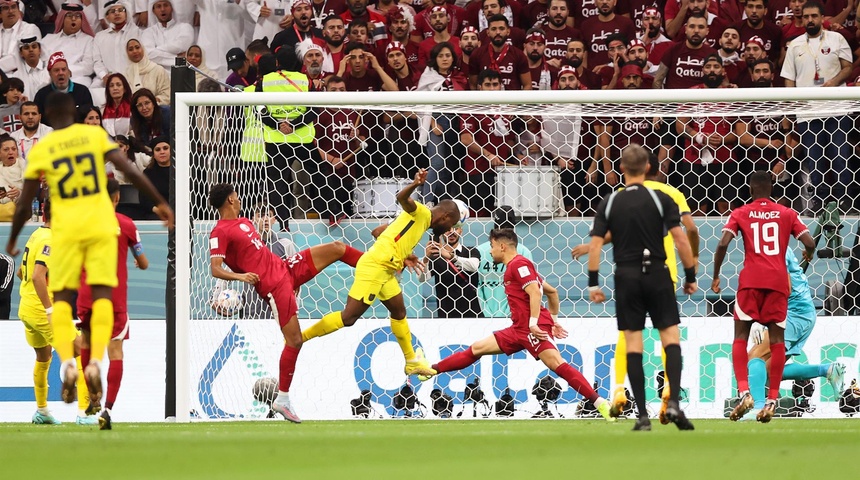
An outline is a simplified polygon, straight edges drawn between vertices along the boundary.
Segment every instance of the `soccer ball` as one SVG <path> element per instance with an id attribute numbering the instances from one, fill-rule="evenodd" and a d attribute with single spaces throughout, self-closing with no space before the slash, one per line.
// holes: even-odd
<path id="1" fill-rule="evenodd" d="M 452 200 L 457 204 L 460 214 L 459 223 L 464 223 L 468 219 L 470 214 L 469 209 L 466 203 L 458 199 Z"/>
<path id="2" fill-rule="evenodd" d="M 213 308 L 220 314 L 224 316 L 234 316 L 240 311 L 244 304 L 242 295 L 237 291 L 230 289 L 223 289 L 213 303 Z"/>
<path id="3" fill-rule="evenodd" d="M 276 397 L 278 392 L 278 380 L 274 378 L 269 377 L 267 378 L 261 378 L 256 381 L 253 387 L 253 396 L 258 402 L 270 405 L 272 404 Z"/>

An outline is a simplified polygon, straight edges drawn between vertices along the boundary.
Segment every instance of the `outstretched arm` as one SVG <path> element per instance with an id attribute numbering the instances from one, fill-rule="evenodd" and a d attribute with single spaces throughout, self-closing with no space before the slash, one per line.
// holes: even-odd
<path id="1" fill-rule="evenodd" d="M 396 197 L 398 202 L 405 212 L 410 213 L 414 212 L 417 208 L 415 201 L 411 197 L 414 191 L 421 185 L 425 183 L 427 175 L 427 171 L 424 169 L 420 169 L 416 174 L 412 184 L 411 184 L 399 192 Z"/>

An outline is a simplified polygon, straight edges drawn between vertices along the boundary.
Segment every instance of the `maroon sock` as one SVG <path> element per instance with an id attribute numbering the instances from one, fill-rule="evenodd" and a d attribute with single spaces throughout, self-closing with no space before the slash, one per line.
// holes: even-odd
<path id="1" fill-rule="evenodd" d="M 600 397 L 581 373 L 568 363 L 564 363 L 556 368 L 555 373 L 565 380 L 572 388 L 584 397 L 593 402 L 594 402 Z"/>
<path id="2" fill-rule="evenodd" d="M 355 268 L 361 256 L 365 253 L 348 245 L 345 248 L 345 252 L 339 260 Z"/>
<path id="3" fill-rule="evenodd" d="M 747 340 L 741 339 L 735 339 L 732 345 L 732 361 L 738 389 L 738 392 L 744 392 L 749 390 L 748 373 L 748 363 Z"/>
<path id="4" fill-rule="evenodd" d="M 279 369 L 280 367 L 278 390 L 285 392 L 289 392 L 293 378 L 300 349 L 285 345 L 280 358 Z"/>
<path id="5" fill-rule="evenodd" d="M 475 363 L 480 358 L 473 354 L 472 348 L 470 347 L 465 350 L 457 352 L 443 359 L 438 363 L 431 367 L 439 373 L 440 373 L 460 370 Z"/>
<path id="6" fill-rule="evenodd" d="M 107 389 L 105 405 L 106 409 L 112 409 L 117 397 L 121 384 L 123 373 L 123 360 L 110 360 L 107 376 Z"/>
<path id="7" fill-rule="evenodd" d="M 769 375 L 769 389 L 767 398 L 770 400 L 777 400 L 779 397 L 779 391 L 786 360 L 786 352 L 785 343 L 771 343 L 770 347 L 771 353 L 771 360 Z"/>
<path id="8" fill-rule="evenodd" d="M 86 368 L 89 363 L 90 359 L 90 349 L 88 348 L 81 348 L 80 351 L 81 362 L 82 368 Z"/>

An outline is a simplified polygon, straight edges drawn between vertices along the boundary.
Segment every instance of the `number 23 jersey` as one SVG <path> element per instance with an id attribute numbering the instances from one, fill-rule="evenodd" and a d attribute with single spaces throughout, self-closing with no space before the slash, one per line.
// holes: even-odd
<path id="1" fill-rule="evenodd" d="M 739 277 L 738 290 L 750 288 L 781 291 L 788 295 L 790 289 L 785 257 L 790 237 L 798 237 L 808 230 L 794 210 L 776 203 L 768 199 L 758 199 L 733 211 L 723 231 L 737 236 L 739 232 L 743 236 L 744 250 L 744 265 Z"/>
<path id="2" fill-rule="evenodd" d="M 283 260 L 269 250 L 262 241 L 252 222 L 247 217 L 227 220 L 219 220 L 210 235 L 210 257 L 221 257 L 234 273 L 255 273 L 261 278 L 255 286 L 256 291 L 264 297 L 285 281 L 288 273 L 287 267 Z"/>
<path id="3" fill-rule="evenodd" d="M 77 238 L 81 239 L 98 238 L 106 235 L 116 237 L 119 228 L 112 203 L 106 190 L 105 154 L 119 148 L 101 127 L 79 124 L 75 124 L 66 128 L 51 132 L 38 142 L 28 154 L 28 163 L 23 177 L 27 180 L 39 180 L 44 172 L 50 191 L 52 218 L 52 228 L 55 239 Z"/>

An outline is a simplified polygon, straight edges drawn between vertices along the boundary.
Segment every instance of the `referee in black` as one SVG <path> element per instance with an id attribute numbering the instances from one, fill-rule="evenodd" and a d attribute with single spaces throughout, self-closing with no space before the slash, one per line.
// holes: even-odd
<path id="1" fill-rule="evenodd" d="M 679 329 L 680 318 L 673 282 L 665 264 L 666 258 L 663 239 L 667 232 L 672 234 L 685 271 L 684 293 L 691 294 L 697 290 L 695 264 L 689 242 L 680 225 L 680 215 L 677 205 L 669 196 L 642 186 L 648 167 L 649 152 L 640 146 L 633 144 L 622 150 L 621 165 L 625 187 L 604 198 L 598 207 L 591 232 L 588 263 L 589 277 L 589 299 L 593 302 L 602 303 L 606 298 L 599 285 L 599 269 L 601 250 L 606 234 L 611 234 L 615 264 L 615 292 L 618 329 L 624 332 L 627 345 L 628 374 L 639 414 L 634 430 L 651 430 L 651 424 L 647 415 L 642 351 L 643 347 L 642 331 L 645 326 L 646 313 L 650 315 L 653 326 L 658 329 L 666 356 L 666 372 L 671 388 L 666 417 L 682 430 L 692 430 L 693 426 L 679 407 L 679 398 L 682 363 Z"/>

